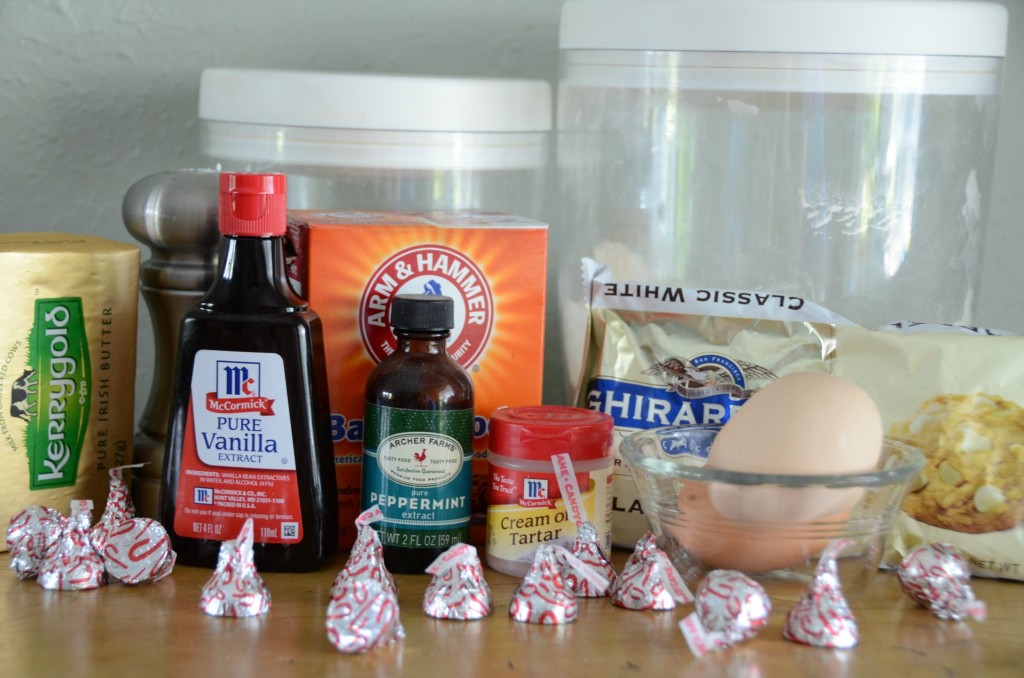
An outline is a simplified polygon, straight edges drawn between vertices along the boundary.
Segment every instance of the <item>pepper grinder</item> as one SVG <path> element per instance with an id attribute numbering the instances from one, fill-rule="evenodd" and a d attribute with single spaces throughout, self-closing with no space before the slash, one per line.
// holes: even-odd
<path id="1" fill-rule="evenodd" d="M 158 173 L 141 179 L 129 188 L 122 203 L 122 218 L 131 236 L 150 248 L 151 256 L 142 266 L 140 272 L 140 290 L 150 312 L 155 342 L 154 377 L 146 406 L 140 418 L 134 442 L 134 463 L 145 464 L 133 472 L 132 497 L 139 515 L 156 519 L 159 514 L 159 496 L 171 407 L 172 385 L 178 348 L 178 332 L 183 316 L 211 285 L 216 275 L 218 232 L 218 191 L 219 169 L 189 169 Z"/>

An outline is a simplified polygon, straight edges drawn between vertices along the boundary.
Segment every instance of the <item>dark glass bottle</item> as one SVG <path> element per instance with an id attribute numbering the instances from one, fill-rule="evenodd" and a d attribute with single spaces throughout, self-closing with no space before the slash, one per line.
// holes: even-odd
<path id="1" fill-rule="evenodd" d="M 390 323 L 397 339 L 396 351 L 376 366 L 367 379 L 362 481 L 362 509 L 378 505 L 385 515 L 373 525 L 380 535 L 387 569 L 395 572 L 422 573 L 437 556 L 456 543 L 468 541 L 472 474 L 473 387 L 469 375 L 447 354 L 446 343 L 453 325 L 454 306 L 450 297 L 426 295 L 396 295 L 391 303 Z"/>
<path id="2" fill-rule="evenodd" d="M 175 385 L 160 502 L 161 520 L 170 536 L 180 564 L 215 566 L 221 541 L 236 538 L 247 517 L 254 520 L 254 559 L 258 570 L 305 571 L 317 569 L 337 550 L 337 498 L 322 333 L 319 317 L 291 291 L 285 276 L 283 235 L 286 228 L 285 175 L 224 173 L 221 178 L 219 275 L 207 293 L 181 321 Z"/>

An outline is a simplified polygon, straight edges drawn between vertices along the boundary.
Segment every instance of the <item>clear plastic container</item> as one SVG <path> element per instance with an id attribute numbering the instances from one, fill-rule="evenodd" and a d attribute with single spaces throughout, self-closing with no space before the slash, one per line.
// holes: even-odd
<path id="1" fill-rule="evenodd" d="M 981 237 L 991 185 L 1007 18 L 1005 7 L 992 3 L 937 0 L 777 0 L 569 1 L 563 7 L 560 41 L 561 68 L 557 120 L 561 235 L 551 251 L 562 253 L 558 281 L 562 336 L 571 386 L 578 368 L 585 316 L 581 305 L 580 256 L 589 256 L 609 266 L 617 279 L 669 281 L 687 286 L 770 291 L 803 296 L 868 327 L 899 319 L 970 323 L 974 305 Z"/>
<path id="2" fill-rule="evenodd" d="M 536 80 L 457 78 L 309 71 L 209 68 L 201 76 L 199 105 L 201 153 L 231 170 L 287 172 L 289 179 L 289 208 L 328 210 L 458 210 L 483 209 L 539 218 L 542 206 L 551 122 L 551 96 L 549 83 Z"/>
<path id="3" fill-rule="evenodd" d="M 479 210 L 512 214 L 543 221 L 551 149 L 552 105 L 551 87 L 546 81 L 496 78 L 467 78 L 287 70 L 209 68 L 201 75 L 199 105 L 201 153 L 227 170 L 285 172 L 289 178 L 288 208 L 328 211 L 450 211 Z M 545 370 L 557 370 L 561 363 L 554 303 L 554 285 L 549 281 L 546 312 Z M 551 387 L 545 379 L 545 402 L 559 391 L 557 375 Z"/>

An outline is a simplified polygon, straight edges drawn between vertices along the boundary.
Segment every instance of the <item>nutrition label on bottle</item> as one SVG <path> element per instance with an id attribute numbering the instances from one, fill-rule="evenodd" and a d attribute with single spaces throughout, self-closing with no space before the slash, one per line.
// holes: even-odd
<path id="1" fill-rule="evenodd" d="M 196 354 L 191 383 L 191 400 L 186 423 L 179 478 L 175 531 L 181 536 L 220 539 L 233 538 L 247 518 L 253 518 L 255 541 L 265 543 L 288 543 L 302 540 L 302 525 L 291 424 L 283 362 L 279 354 L 201 350 Z"/>

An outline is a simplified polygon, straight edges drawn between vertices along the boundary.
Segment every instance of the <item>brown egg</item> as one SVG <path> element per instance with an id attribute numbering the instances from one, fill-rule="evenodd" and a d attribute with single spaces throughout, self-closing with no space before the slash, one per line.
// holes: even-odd
<path id="1" fill-rule="evenodd" d="M 759 390 L 736 412 L 715 438 L 707 460 L 707 467 L 739 472 L 802 475 L 848 474 L 875 470 L 882 450 L 882 423 L 878 410 L 870 396 L 856 384 L 836 376 L 820 373 L 796 373 L 782 377 Z M 848 511 L 862 494 L 858 489 L 820 489 L 800 491 L 769 487 L 745 487 L 718 485 L 709 489 L 709 498 L 721 515 L 737 519 L 790 521 L 810 520 Z"/>
<path id="2" fill-rule="evenodd" d="M 833 538 L 842 533 L 842 526 L 850 518 L 851 508 L 814 520 L 814 531 L 798 523 L 763 523 L 756 525 L 722 515 L 715 507 L 708 495 L 708 485 L 693 483 L 686 486 L 678 498 L 679 509 L 682 514 L 679 524 L 664 523 L 664 527 L 686 551 L 710 568 L 732 569 L 750 573 L 755 573 L 794 566 L 806 560 L 814 560 Z"/>

